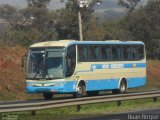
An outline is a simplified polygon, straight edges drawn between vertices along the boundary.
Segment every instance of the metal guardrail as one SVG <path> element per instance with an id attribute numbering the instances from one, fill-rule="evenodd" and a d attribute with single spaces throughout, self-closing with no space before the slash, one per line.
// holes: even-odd
<path id="1" fill-rule="evenodd" d="M 32 111 L 32 114 L 35 114 L 35 111 L 40 110 L 53 108 L 57 108 L 71 106 L 77 106 L 77 110 L 79 111 L 80 109 L 80 105 L 89 104 L 97 103 L 112 102 L 117 102 L 117 105 L 121 105 L 121 101 L 129 100 L 140 99 L 149 98 L 153 98 L 154 103 L 156 100 L 157 102 L 157 98 L 160 97 L 160 91 L 151 91 L 153 92 L 149 92 L 133 93 L 125 94 L 113 95 L 109 95 L 92 97 L 88 97 L 73 99 L 63 100 L 49 101 L 29 103 L 17 103 L 7 104 L 7 102 L 3 104 L 0 104 L 0 113 L 6 112 L 10 112 L 27 111 Z"/>

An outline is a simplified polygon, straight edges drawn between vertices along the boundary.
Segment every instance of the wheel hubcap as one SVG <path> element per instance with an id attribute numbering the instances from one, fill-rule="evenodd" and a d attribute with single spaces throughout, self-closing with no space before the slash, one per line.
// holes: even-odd
<path id="1" fill-rule="evenodd" d="M 124 82 L 121 86 L 120 90 L 122 91 L 120 92 L 124 92 L 126 88 Z"/>
<path id="2" fill-rule="evenodd" d="M 78 92 L 77 90 L 78 94 L 82 94 L 82 88 L 80 87 L 78 87 Z"/>

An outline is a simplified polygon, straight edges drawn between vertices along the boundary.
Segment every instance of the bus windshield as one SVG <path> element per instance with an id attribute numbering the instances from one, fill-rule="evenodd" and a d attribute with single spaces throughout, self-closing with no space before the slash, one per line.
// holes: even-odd
<path id="1" fill-rule="evenodd" d="M 39 48 L 37 49 L 30 49 L 28 58 L 27 63 L 26 77 L 29 79 L 50 79 L 63 78 L 64 76 L 64 49 L 62 48 L 53 48 L 43 49 L 45 48 L 39 49 Z"/>

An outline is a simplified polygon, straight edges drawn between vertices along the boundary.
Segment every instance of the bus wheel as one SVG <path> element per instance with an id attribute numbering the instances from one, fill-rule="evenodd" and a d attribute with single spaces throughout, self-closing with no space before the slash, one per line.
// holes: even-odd
<path id="1" fill-rule="evenodd" d="M 43 93 L 44 99 L 47 100 L 51 100 L 53 96 L 53 93 Z"/>
<path id="2" fill-rule="evenodd" d="M 87 96 L 97 96 L 99 93 L 99 91 L 89 91 L 91 92 L 86 92 L 87 94 Z"/>
<path id="3" fill-rule="evenodd" d="M 84 84 L 83 83 L 79 83 L 78 86 L 78 88 L 77 92 L 73 93 L 73 97 L 75 98 L 79 98 L 84 96 L 86 93 L 86 89 Z"/>
<path id="4" fill-rule="evenodd" d="M 125 94 L 127 91 L 127 85 L 126 80 L 122 80 L 120 84 L 120 88 L 118 89 L 116 89 L 112 90 L 112 93 L 115 94 Z"/>

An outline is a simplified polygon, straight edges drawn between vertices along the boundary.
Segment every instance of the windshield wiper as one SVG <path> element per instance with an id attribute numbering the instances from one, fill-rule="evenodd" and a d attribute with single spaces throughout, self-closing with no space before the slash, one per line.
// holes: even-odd
<path id="1" fill-rule="evenodd" d="M 32 80 L 38 80 L 42 78 L 27 78 L 25 79 Z"/>

